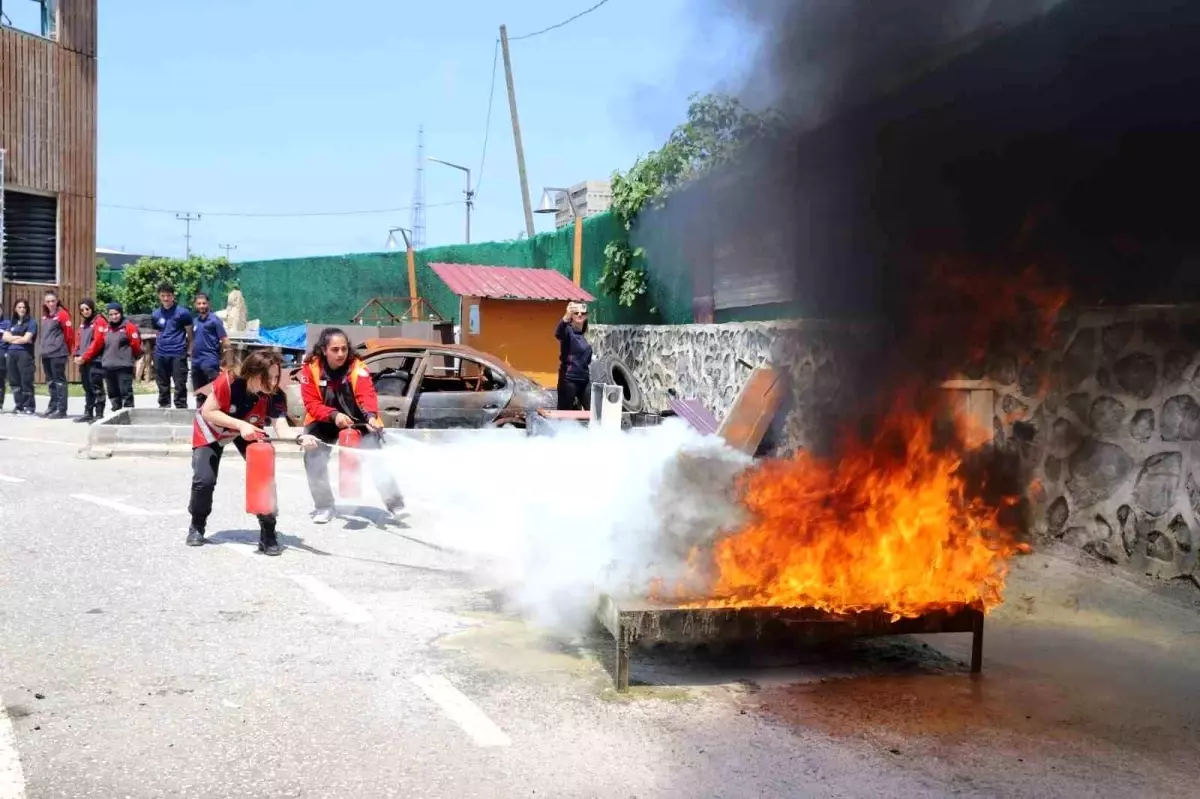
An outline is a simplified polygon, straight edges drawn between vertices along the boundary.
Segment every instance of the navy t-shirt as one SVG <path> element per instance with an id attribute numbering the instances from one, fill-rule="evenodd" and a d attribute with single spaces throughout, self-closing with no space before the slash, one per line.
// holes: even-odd
<path id="1" fill-rule="evenodd" d="M 193 337 L 192 360 L 193 365 L 206 369 L 216 369 L 220 366 L 221 340 L 228 336 L 220 318 L 210 312 L 205 318 L 198 315 L 193 318 Z"/>
<path id="2" fill-rule="evenodd" d="M 21 321 L 14 319 L 10 319 L 9 333 L 14 336 L 22 336 L 31 332 L 36 339 L 38 324 L 34 318 L 27 318 Z M 23 351 L 34 352 L 34 341 L 32 340 L 26 344 L 9 344 L 8 347 L 9 352 Z"/>
<path id="3" fill-rule="evenodd" d="M 155 345 L 155 356 L 171 357 L 185 355 L 187 345 L 186 328 L 194 323 L 191 313 L 186 309 L 176 304 L 169 309 L 157 308 L 152 312 L 152 321 L 157 334 Z"/>

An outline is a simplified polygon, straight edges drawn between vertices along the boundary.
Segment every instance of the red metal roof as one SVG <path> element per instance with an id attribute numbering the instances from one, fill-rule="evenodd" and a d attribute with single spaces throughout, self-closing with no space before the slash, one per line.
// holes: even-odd
<path id="1" fill-rule="evenodd" d="M 593 302 L 594 297 L 557 271 L 548 269 L 433 263 L 431 267 L 456 295 L 462 296 L 488 298 L 575 301 Z"/>

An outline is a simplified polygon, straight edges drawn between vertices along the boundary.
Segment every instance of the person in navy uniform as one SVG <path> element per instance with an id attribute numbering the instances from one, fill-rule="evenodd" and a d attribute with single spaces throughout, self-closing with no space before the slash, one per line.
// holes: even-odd
<path id="1" fill-rule="evenodd" d="M 319 446 L 315 438 L 289 426 L 286 417 L 286 399 L 279 385 L 283 361 L 278 353 L 261 350 L 250 354 L 241 365 L 237 377 L 225 370 L 204 389 L 205 400 L 196 414 L 193 427 L 192 483 L 188 510 L 191 520 L 186 540 L 188 546 L 203 546 L 207 521 L 212 509 L 212 500 L 224 447 L 232 441 L 243 459 L 250 443 L 265 438 L 263 428 L 271 421 L 278 437 L 293 440 L 305 451 Z M 260 531 L 259 551 L 272 556 L 281 554 L 276 533 L 276 513 L 258 516 Z"/>
<path id="2" fill-rule="evenodd" d="M 200 390 L 214 381 L 219 373 L 225 350 L 228 345 L 228 336 L 221 319 L 210 311 L 210 300 L 206 293 L 200 292 L 195 295 L 191 357 L 191 377 L 192 389 L 196 397 L 197 409 L 205 399 Z"/>
<path id="3" fill-rule="evenodd" d="M 79 305 L 80 318 L 74 355 L 80 367 L 80 377 L 85 396 L 85 408 L 83 416 L 77 418 L 75 422 L 88 423 L 103 418 L 105 405 L 104 371 L 101 362 L 82 363 L 82 357 L 88 350 L 96 332 L 107 330 L 107 319 L 97 314 L 95 302 L 90 298 L 84 298 Z"/>
<path id="4" fill-rule="evenodd" d="M 57 293 L 50 291 L 45 294 L 42 316 L 38 333 L 39 345 L 43 370 L 48 386 L 50 399 L 45 419 L 61 419 L 67 417 L 67 380 L 66 375 L 67 363 L 74 350 L 75 342 L 75 332 L 70 313 L 60 306 Z"/>
<path id="5" fill-rule="evenodd" d="M 157 407 L 164 409 L 170 407 L 172 382 L 174 383 L 174 408 L 187 409 L 188 352 L 191 346 L 192 316 L 188 310 L 177 305 L 175 299 L 175 290 L 172 284 L 165 282 L 158 286 L 160 306 L 152 312 L 152 324 L 157 333 L 155 344 L 154 361 L 155 376 L 159 394 Z"/>
<path id="6" fill-rule="evenodd" d="M 15 406 L 13 413 L 20 414 L 35 414 L 34 383 L 34 343 L 38 327 L 37 322 L 31 315 L 29 303 L 23 299 L 15 301 L 9 323 L 9 329 L 3 333 L 2 338 L 8 346 L 7 361 L 7 372 L 9 383 L 13 391 Z"/>

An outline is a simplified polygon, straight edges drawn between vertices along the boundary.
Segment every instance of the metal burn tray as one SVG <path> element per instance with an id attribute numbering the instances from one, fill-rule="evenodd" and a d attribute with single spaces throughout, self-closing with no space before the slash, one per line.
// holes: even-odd
<path id="1" fill-rule="evenodd" d="M 839 615 L 812 608 L 754 607 L 728 608 L 698 608 L 652 602 L 644 599 L 618 599 L 604 594 L 600 599 L 596 617 L 616 641 L 615 680 L 617 692 L 628 691 L 631 648 L 637 642 L 694 644 L 754 640 L 770 634 L 785 635 L 790 640 L 813 643 L 839 638 L 872 637 L 915 634 L 951 633 L 972 633 L 973 640 L 970 670 L 972 674 L 981 672 L 984 613 L 980 607 L 966 605 L 931 611 L 920 616 L 892 621 L 891 614 L 881 611 L 867 611 Z"/>

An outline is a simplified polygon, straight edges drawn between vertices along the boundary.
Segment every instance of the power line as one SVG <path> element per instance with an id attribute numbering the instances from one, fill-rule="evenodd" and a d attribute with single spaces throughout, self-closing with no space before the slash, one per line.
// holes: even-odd
<path id="1" fill-rule="evenodd" d="M 607 3 L 610 0 L 602 0 L 591 7 L 563 21 L 536 32 L 519 36 L 509 37 L 509 41 L 517 41 L 535 37 L 564 26 L 596 10 Z"/>
<path id="2" fill-rule="evenodd" d="M 498 38 L 495 43 L 493 61 L 493 65 L 488 107 L 485 124 L 485 133 L 483 141 L 481 160 L 475 187 L 475 194 L 478 195 L 480 185 L 482 181 L 484 166 L 486 159 L 487 148 L 490 132 L 490 120 L 492 112 L 500 43 Z"/>
<path id="3" fill-rule="evenodd" d="M 289 213 L 287 212 L 277 213 L 235 212 L 202 212 L 202 216 L 223 217 L 264 218 L 290 218 L 336 216 L 373 215 L 390 214 L 411 210 L 413 205 L 395 208 L 345 211 L 302 212 Z M 100 203 L 99 207 L 152 213 L 179 214 L 186 212 L 177 209 L 167 209 L 138 206 Z M 458 205 L 461 201 L 456 200 L 448 202 L 425 204 L 425 208 Z"/>

